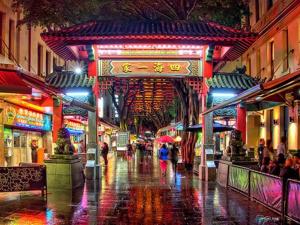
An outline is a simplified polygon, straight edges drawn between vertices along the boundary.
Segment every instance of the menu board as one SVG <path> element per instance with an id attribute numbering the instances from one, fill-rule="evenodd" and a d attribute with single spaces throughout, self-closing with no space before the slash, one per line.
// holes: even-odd
<path id="1" fill-rule="evenodd" d="M 36 129 L 46 131 L 50 131 L 51 129 L 51 116 L 49 115 L 38 112 L 18 106 L 14 105 L 8 104 L 4 111 L 4 124 L 23 128 Z"/>
<path id="2" fill-rule="evenodd" d="M 121 151 L 125 151 L 127 148 L 127 144 L 129 144 L 130 136 L 130 132 L 117 132 L 117 150 Z"/>

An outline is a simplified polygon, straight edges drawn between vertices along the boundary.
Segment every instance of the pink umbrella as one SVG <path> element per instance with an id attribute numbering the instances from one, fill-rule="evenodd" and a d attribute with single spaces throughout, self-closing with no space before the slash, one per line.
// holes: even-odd
<path id="1" fill-rule="evenodd" d="M 166 136 L 162 136 L 156 140 L 159 142 L 162 143 L 174 143 L 174 139 L 172 137 L 165 135 Z"/>

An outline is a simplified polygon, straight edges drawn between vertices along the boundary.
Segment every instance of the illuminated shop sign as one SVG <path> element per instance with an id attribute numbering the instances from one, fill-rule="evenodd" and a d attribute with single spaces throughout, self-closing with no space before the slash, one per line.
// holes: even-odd
<path id="1" fill-rule="evenodd" d="M 49 115 L 37 112 L 24 108 L 18 106 L 10 105 L 9 106 L 5 108 L 4 123 L 4 124 L 9 125 L 25 128 L 33 129 L 37 129 L 46 131 L 50 131 L 51 129 L 51 116 Z"/>
<path id="2" fill-rule="evenodd" d="M 149 76 L 147 75 L 154 76 L 202 76 L 202 68 L 200 60 L 132 60 L 100 60 L 100 76 L 130 76 L 134 75 L 139 76 Z"/>
<path id="3" fill-rule="evenodd" d="M 65 129 L 66 128 L 67 128 L 71 134 L 80 134 L 84 133 L 85 127 L 84 129 L 84 125 L 78 122 L 73 121 L 69 120 L 64 120 Z"/>

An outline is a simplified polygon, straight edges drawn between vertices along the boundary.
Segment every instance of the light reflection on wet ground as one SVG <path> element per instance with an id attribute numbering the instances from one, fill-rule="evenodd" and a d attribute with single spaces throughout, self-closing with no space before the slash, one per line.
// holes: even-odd
<path id="1" fill-rule="evenodd" d="M 255 217 L 259 215 L 279 217 L 265 208 L 232 191 L 228 191 L 212 183 L 203 183 L 194 175 L 179 172 L 175 177 L 169 165 L 167 177 L 161 177 L 157 159 L 149 159 L 142 164 L 136 159 L 129 161 L 120 157 L 111 156 L 108 168 L 102 167 L 103 176 L 100 181 L 93 182 L 89 181 L 83 188 L 72 191 L 48 190 L 48 199 L 46 203 L 39 196 L 40 192 L 18 193 L 0 193 L 0 224 L 125 224 L 203 224 L 207 225 L 218 224 L 255 224 Z"/>

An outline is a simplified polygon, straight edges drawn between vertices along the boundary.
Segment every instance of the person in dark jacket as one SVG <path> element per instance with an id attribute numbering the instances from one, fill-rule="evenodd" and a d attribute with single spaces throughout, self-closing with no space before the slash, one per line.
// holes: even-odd
<path id="1" fill-rule="evenodd" d="M 102 150 L 101 153 L 103 158 L 105 162 L 105 166 L 109 165 L 108 164 L 108 158 L 107 157 L 109 150 L 109 149 L 108 145 L 105 141 L 102 146 Z"/>
<path id="2" fill-rule="evenodd" d="M 283 177 L 284 180 L 291 179 L 299 179 L 299 175 L 295 169 L 291 167 L 293 166 L 293 160 L 291 159 L 287 159 L 285 163 L 285 167 L 281 169 L 280 173 L 280 177 Z"/>
<path id="3" fill-rule="evenodd" d="M 264 157 L 262 163 L 262 165 L 260 171 L 265 173 L 269 173 L 269 168 L 270 158 L 266 157 Z"/>
<path id="4" fill-rule="evenodd" d="M 38 147 L 37 140 L 32 140 L 31 143 L 31 149 L 32 163 L 37 163 L 37 153 Z"/>
<path id="5" fill-rule="evenodd" d="M 273 160 L 271 165 L 270 168 L 270 174 L 277 176 L 281 175 L 280 174 L 280 172 L 281 168 L 282 168 L 277 160 Z"/>
<path id="6" fill-rule="evenodd" d="M 179 150 L 175 144 L 173 144 L 171 150 L 171 159 L 172 165 L 174 172 L 175 176 L 176 174 L 177 165 L 178 161 L 178 156 Z"/>

